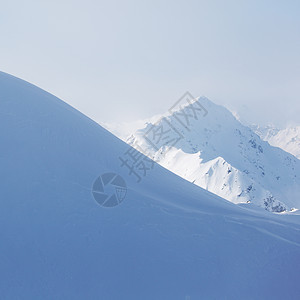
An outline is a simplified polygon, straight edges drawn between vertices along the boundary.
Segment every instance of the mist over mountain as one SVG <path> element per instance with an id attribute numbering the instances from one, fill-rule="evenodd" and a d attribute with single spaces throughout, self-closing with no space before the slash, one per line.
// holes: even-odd
<path id="1" fill-rule="evenodd" d="M 292 154 L 300 160 L 300 126 L 290 126 L 284 129 L 280 129 L 276 127 L 271 125 L 263 127 L 256 125 L 251 125 L 250 128 L 264 140 L 274 147 L 278 147 Z"/>

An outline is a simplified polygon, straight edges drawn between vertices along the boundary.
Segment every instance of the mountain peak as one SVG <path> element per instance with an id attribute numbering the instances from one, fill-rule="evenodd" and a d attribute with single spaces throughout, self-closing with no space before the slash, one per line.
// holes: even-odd
<path id="1" fill-rule="evenodd" d="M 287 210 L 294 206 L 300 208 L 300 203 L 293 196 L 287 197 L 287 189 L 299 190 L 300 184 L 300 162 L 280 149 L 275 148 L 263 141 L 249 128 L 241 124 L 225 107 L 215 104 L 206 97 L 199 97 L 195 99 L 189 99 L 182 104 L 177 103 L 162 117 L 155 123 L 148 122 L 146 126 L 136 131 L 127 142 L 132 145 L 139 144 L 148 156 L 155 159 L 163 166 L 186 179 L 222 197 L 235 203 L 253 203 L 272 211 L 278 211 Z M 220 158 L 225 161 L 220 163 Z M 283 179 L 282 173 L 286 174 Z"/>

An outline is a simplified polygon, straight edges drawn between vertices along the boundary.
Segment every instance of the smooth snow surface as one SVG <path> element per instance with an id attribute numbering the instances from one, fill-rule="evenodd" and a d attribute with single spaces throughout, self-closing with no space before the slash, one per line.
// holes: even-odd
<path id="1" fill-rule="evenodd" d="M 157 165 L 138 183 L 125 167 L 121 168 L 119 157 L 129 148 L 126 144 L 86 117 L 60 100 L 38 88 L 4 73 L 0 73 L 0 174 L 1 178 L 0 199 L 0 232 L 1 240 L 0 263 L 0 299 L 7 299 L 152 299 L 237 299 L 299 299 L 300 293 L 299 279 L 300 269 L 300 216 L 296 214 L 273 214 L 263 210 L 244 208 L 226 201 L 188 182 Z M 95 178 L 106 172 L 116 172 L 125 179 L 128 189 L 126 197 L 121 204 L 113 208 L 100 207 L 93 198 L 91 191 Z"/>

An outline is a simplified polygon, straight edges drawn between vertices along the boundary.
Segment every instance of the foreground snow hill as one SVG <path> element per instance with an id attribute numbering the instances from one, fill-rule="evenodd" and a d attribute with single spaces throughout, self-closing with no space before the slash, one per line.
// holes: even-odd
<path id="1" fill-rule="evenodd" d="M 6 74 L 0 72 L 0 179 L 0 234 L 1 238 L 0 255 L 0 294 L 2 299 L 195 299 L 299 299 L 300 249 L 300 223 L 298 214 L 272 214 L 260 209 L 251 210 L 230 203 L 188 182 L 157 165 L 138 183 L 136 177 L 129 173 L 128 169 L 120 166 L 120 157 L 129 149 L 127 145 L 82 114 L 55 97 L 30 84 Z M 126 197 L 121 204 L 111 208 L 98 205 L 91 192 L 94 181 L 98 176 L 112 171 L 123 177 L 128 189 Z"/>
<path id="2" fill-rule="evenodd" d="M 251 203 L 270 211 L 277 212 L 287 211 L 294 208 L 300 208 L 300 161 L 290 154 L 278 148 L 270 146 L 249 128 L 243 125 L 225 108 L 215 104 L 205 97 L 201 97 L 187 105 L 183 105 L 176 110 L 166 114 L 156 122 L 149 122 L 130 136 L 126 141 L 131 145 L 140 147 L 150 157 L 154 159 L 160 164 L 178 175 L 197 185 L 234 203 Z M 201 107 L 206 109 L 206 114 L 200 111 L 192 110 Z M 159 133 L 166 132 L 165 136 Z"/>

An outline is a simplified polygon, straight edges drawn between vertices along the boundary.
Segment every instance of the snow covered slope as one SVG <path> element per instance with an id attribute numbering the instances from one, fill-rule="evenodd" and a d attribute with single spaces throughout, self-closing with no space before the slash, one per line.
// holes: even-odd
<path id="1" fill-rule="evenodd" d="M 224 107 L 216 105 L 206 98 L 202 97 L 193 103 L 181 108 L 177 111 L 166 115 L 157 123 L 149 123 L 143 128 L 137 131 L 128 138 L 127 142 L 132 145 L 136 144 L 143 149 L 146 154 L 157 161 L 163 166 L 184 178 L 234 203 L 252 203 L 268 210 L 278 212 L 290 209 L 294 207 L 300 208 L 300 161 L 293 156 L 264 142 L 252 131 L 248 127 L 244 126 Z M 167 127 L 171 128 L 169 134 L 179 142 L 167 144 L 163 142 L 163 137 L 157 144 L 159 128 Z M 193 116 L 191 108 L 200 103 L 209 113 L 204 117 L 199 114 L 197 119 Z M 179 115 L 182 119 L 188 115 L 188 128 L 180 121 Z"/>
<path id="2" fill-rule="evenodd" d="M 120 157 L 129 149 L 127 145 L 88 118 L 55 97 L 23 81 L 0 72 L 0 237 L 0 291 L 1 299 L 152 299 L 179 299 L 299 299 L 300 216 L 296 214 L 271 214 L 263 210 L 250 210 L 230 203 L 188 182 L 157 165 L 138 183 L 133 175 L 129 176 L 129 170 L 120 166 Z M 91 191 L 95 178 L 106 172 L 116 172 L 125 179 L 128 189 L 126 197 L 120 205 L 110 208 L 99 206 L 93 198 Z"/>
<path id="3" fill-rule="evenodd" d="M 264 140 L 268 142 L 272 146 L 278 147 L 292 154 L 300 160 L 300 126 L 290 127 L 283 129 L 279 129 L 273 126 L 268 126 L 264 127 L 253 125 L 249 127 Z"/>

